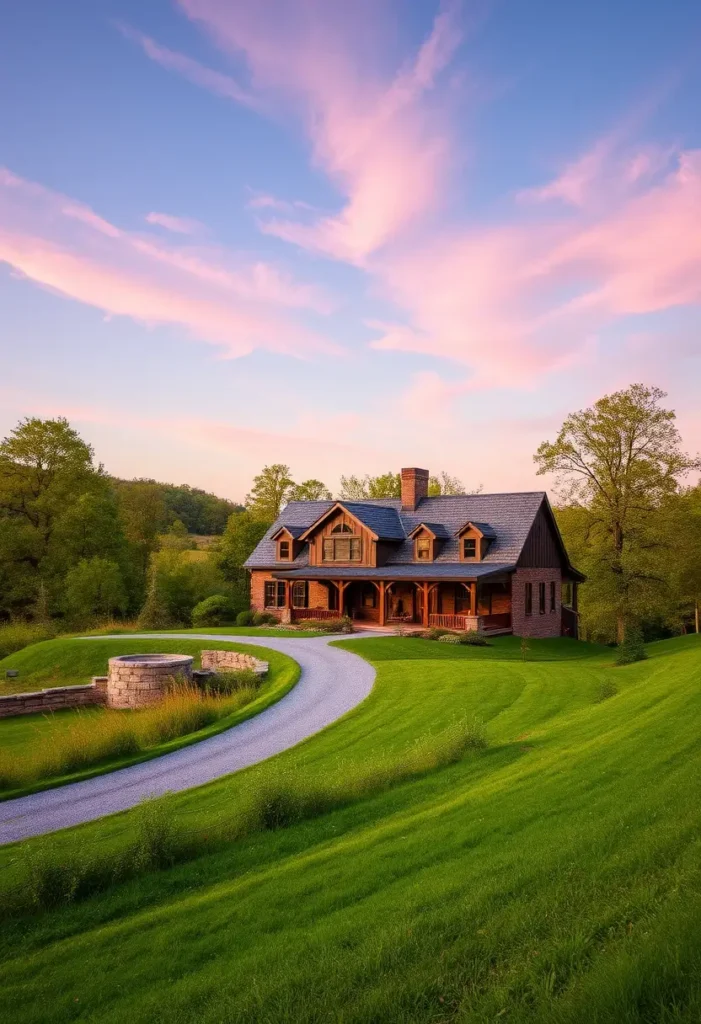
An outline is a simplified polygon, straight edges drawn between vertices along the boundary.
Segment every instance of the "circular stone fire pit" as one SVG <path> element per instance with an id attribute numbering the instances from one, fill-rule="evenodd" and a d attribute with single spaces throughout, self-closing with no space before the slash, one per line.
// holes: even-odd
<path id="1" fill-rule="evenodd" d="M 107 706 L 114 708 L 139 708 L 153 704 L 163 699 L 167 682 L 174 676 L 180 676 L 190 680 L 192 676 L 193 657 L 179 654 L 150 654 L 142 654 L 117 656 L 109 659 L 107 690 Z"/>

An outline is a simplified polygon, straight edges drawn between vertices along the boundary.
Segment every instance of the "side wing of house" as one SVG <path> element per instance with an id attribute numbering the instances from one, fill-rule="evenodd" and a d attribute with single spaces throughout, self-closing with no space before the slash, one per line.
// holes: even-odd
<path id="1" fill-rule="evenodd" d="M 544 498 L 534 519 L 522 549 L 512 579 L 512 626 L 514 635 L 545 638 L 566 635 L 578 637 L 577 612 L 577 585 L 584 577 L 572 567 L 549 502 Z"/>

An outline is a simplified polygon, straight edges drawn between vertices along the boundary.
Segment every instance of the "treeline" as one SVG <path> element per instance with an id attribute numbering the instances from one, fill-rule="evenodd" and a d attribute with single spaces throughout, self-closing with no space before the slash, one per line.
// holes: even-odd
<path id="1" fill-rule="evenodd" d="M 138 616 L 144 605 L 151 578 L 162 561 L 173 568 L 173 621 L 187 620 L 194 603 L 227 588 L 227 583 L 214 560 L 193 561 L 186 552 L 193 546 L 188 534 L 222 534 L 230 516 L 242 507 L 198 489 L 146 480 L 125 481 L 108 476 L 95 460 L 93 450 L 64 419 L 44 420 L 35 418 L 23 420 L 0 445 L 0 619 L 80 623 L 117 616 Z M 180 611 L 188 604 L 187 617 Z"/>
<path id="2" fill-rule="evenodd" d="M 223 533 L 230 514 L 244 510 L 243 506 L 200 489 L 185 484 L 179 485 L 160 483 L 151 479 L 141 479 L 129 481 L 112 477 L 112 482 L 117 490 L 130 488 L 136 485 L 148 485 L 159 495 L 162 508 L 162 516 L 159 526 L 163 532 L 179 520 L 190 534 L 199 535 L 219 535 Z"/>

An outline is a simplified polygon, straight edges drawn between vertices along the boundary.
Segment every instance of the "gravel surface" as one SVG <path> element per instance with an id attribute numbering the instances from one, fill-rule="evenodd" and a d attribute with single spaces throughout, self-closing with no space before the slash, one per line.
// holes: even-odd
<path id="1" fill-rule="evenodd" d="M 292 657 L 301 666 L 301 676 L 296 686 L 278 702 L 254 717 L 224 732 L 166 755 L 94 778 L 0 803 L 0 845 L 86 822 L 133 807 L 145 798 L 201 785 L 264 760 L 297 744 L 335 721 L 362 701 L 371 692 L 376 672 L 365 660 L 344 650 L 329 646 L 329 641 L 339 637 L 293 638 L 213 635 L 187 633 L 182 638 L 240 642 L 274 649 Z M 139 634 L 143 638 L 174 638 L 179 634 Z"/>

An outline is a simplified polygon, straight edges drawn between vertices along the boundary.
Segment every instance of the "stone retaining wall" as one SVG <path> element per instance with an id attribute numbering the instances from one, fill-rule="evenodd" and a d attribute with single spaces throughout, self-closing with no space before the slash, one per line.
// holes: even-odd
<path id="1" fill-rule="evenodd" d="M 91 705 L 105 705 L 107 696 L 107 677 L 95 677 L 92 683 L 43 689 L 39 691 L 0 696 L 0 718 L 9 717 L 26 714 L 43 713 Z"/>
<path id="2" fill-rule="evenodd" d="M 246 669 L 254 671 L 257 675 L 265 675 L 269 667 L 268 663 L 245 653 L 224 650 L 210 651 L 202 650 L 201 655 L 201 665 L 203 670 L 211 670 L 236 671 Z"/>

